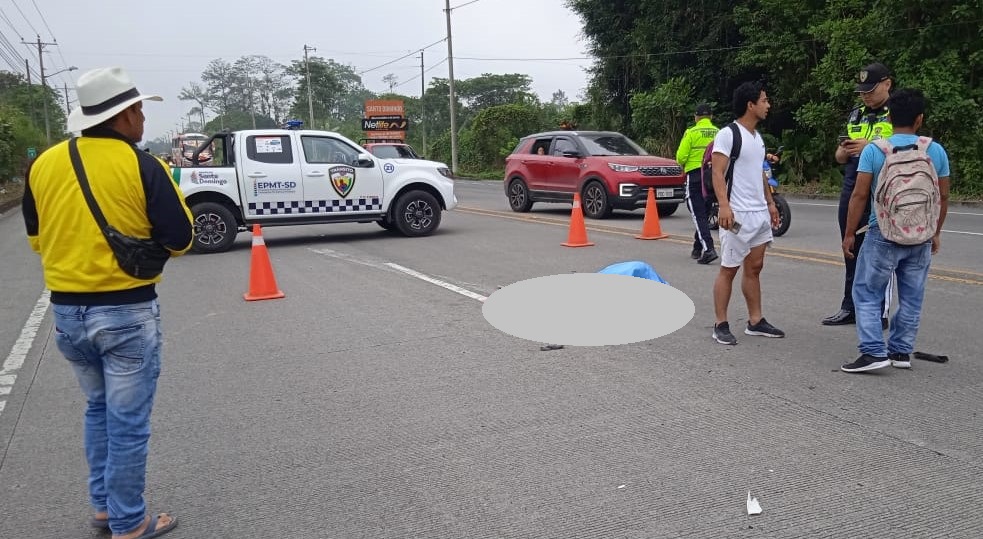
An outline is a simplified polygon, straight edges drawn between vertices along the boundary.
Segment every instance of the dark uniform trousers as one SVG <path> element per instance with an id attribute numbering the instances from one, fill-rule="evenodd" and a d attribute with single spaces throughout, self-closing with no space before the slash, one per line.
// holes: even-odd
<path id="1" fill-rule="evenodd" d="M 698 168 L 687 173 L 687 187 L 685 201 L 694 221 L 695 228 L 693 249 L 702 252 L 714 249 L 714 242 L 710 230 L 708 220 L 708 203 L 703 194 L 702 169 Z"/>
<path id="2" fill-rule="evenodd" d="M 838 214 L 838 219 L 841 241 L 844 237 L 849 203 L 856 181 L 859 158 L 852 156 L 845 166 L 844 173 L 844 180 L 839 201 Z M 859 252 L 865 237 L 865 233 L 856 234 L 853 252 L 855 256 L 851 258 L 844 256 L 845 271 L 844 294 L 840 309 L 854 313 L 852 290 Z M 858 228 L 863 228 L 868 222 L 870 214 L 870 199 L 868 195 L 865 210 L 861 218 Z"/>

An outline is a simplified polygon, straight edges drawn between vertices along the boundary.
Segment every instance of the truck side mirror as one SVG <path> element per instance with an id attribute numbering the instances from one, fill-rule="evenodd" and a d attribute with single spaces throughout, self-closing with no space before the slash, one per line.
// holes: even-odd
<path id="1" fill-rule="evenodd" d="M 374 168 L 375 162 L 369 153 L 361 153 L 357 155 L 356 166 L 363 168 Z"/>

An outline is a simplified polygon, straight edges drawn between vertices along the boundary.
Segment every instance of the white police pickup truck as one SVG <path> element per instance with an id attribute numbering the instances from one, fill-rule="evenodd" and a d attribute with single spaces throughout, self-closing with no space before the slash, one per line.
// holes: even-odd
<path id="1" fill-rule="evenodd" d="M 201 253 L 222 252 L 230 248 L 239 232 L 255 224 L 266 226 L 316 224 L 344 222 L 376 222 L 382 227 L 411 237 L 429 235 L 439 227 L 442 210 L 452 210 L 457 204 L 451 172 L 444 164 L 425 160 L 376 158 L 356 143 L 334 132 L 287 129 L 268 129 L 216 134 L 199 146 L 191 162 L 197 162 L 197 153 L 207 150 L 214 156 L 212 165 L 205 167 L 175 167 L 172 172 L 194 217 L 194 239 L 192 250 Z"/>

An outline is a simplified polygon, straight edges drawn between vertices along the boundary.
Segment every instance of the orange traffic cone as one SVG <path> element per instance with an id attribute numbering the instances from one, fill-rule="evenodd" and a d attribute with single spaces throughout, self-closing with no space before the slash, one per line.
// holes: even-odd
<path id="1" fill-rule="evenodd" d="M 244 296 L 245 300 L 250 301 L 282 298 L 286 295 L 278 288 L 274 275 L 268 252 L 261 231 L 260 224 L 254 224 L 253 233 L 249 290 Z"/>
<path id="2" fill-rule="evenodd" d="M 588 241 L 579 193 L 575 192 L 567 242 L 561 244 L 562 246 L 573 247 L 579 247 L 592 246 L 595 244 Z"/>
<path id="3" fill-rule="evenodd" d="M 658 212 L 658 208 L 655 200 L 654 189 L 650 187 L 648 191 L 645 214 L 641 234 L 636 236 L 637 239 L 649 240 L 662 239 L 670 236 L 662 232 L 659 221 Z"/>

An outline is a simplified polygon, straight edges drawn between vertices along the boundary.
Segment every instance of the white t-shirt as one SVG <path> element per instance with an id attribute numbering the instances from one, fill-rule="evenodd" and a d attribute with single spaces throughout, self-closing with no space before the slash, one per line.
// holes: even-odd
<path id="1" fill-rule="evenodd" d="M 751 133 L 741 124 L 737 122 L 742 138 L 742 142 L 740 154 L 734 164 L 733 180 L 730 201 L 731 208 L 735 211 L 760 211 L 768 209 L 764 192 L 763 173 L 763 164 L 766 153 L 764 141 L 758 132 Z M 715 138 L 713 153 L 719 153 L 729 157 L 732 146 L 732 130 L 728 127 L 722 127 Z"/>

